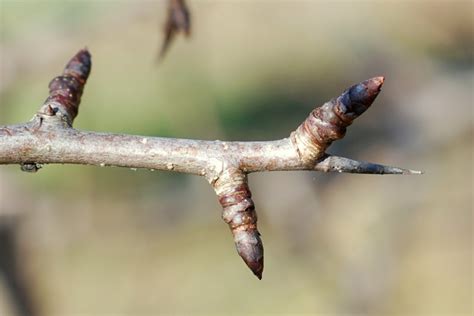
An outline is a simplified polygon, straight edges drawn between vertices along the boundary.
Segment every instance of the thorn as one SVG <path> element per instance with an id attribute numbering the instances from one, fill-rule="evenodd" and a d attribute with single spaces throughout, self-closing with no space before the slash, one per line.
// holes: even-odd
<path id="1" fill-rule="evenodd" d="M 354 160 L 347 158 L 329 155 L 327 154 L 320 159 L 314 166 L 314 170 L 318 171 L 329 172 L 349 173 L 370 174 L 390 174 L 413 175 L 419 175 L 424 173 L 421 171 L 406 169 L 367 162 L 360 161 Z"/>
<path id="2" fill-rule="evenodd" d="M 409 175 L 419 175 L 424 174 L 424 171 L 421 171 L 408 169 L 402 174 Z"/>

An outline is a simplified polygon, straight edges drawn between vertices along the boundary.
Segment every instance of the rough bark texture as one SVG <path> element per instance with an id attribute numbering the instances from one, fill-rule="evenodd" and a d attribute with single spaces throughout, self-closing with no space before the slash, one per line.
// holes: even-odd
<path id="1" fill-rule="evenodd" d="M 44 164 L 55 163 L 84 164 L 174 171 L 204 176 L 214 188 L 223 208 L 223 218 L 232 231 L 238 253 L 257 277 L 261 279 L 263 270 L 263 247 L 257 227 L 257 217 L 246 175 L 252 172 L 283 170 L 307 170 L 375 174 L 417 174 L 421 172 L 358 161 L 330 155 L 325 152 L 332 142 L 343 137 L 348 126 L 370 106 L 380 91 L 384 78 L 376 77 L 353 86 L 336 98 L 315 109 L 308 117 L 289 137 L 280 140 L 259 142 L 229 142 L 166 138 L 80 131 L 71 127 L 77 113 L 81 95 L 91 67 L 90 56 L 87 50 L 80 50 L 67 65 L 63 75 L 54 79 L 50 85 L 50 95 L 38 113 L 28 123 L 0 127 L 0 164 L 20 164 L 24 171 L 36 171 Z"/>

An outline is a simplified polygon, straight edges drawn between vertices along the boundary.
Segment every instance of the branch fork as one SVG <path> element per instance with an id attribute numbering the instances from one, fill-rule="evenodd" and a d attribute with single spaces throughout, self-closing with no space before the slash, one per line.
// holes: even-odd
<path id="1" fill-rule="evenodd" d="M 50 94 L 36 115 L 27 124 L 0 126 L 0 164 L 20 164 L 23 171 L 35 172 L 44 164 L 56 163 L 69 164 L 83 164 L 173 171 L 204 176 L 214 189 L 223 209 L 222 218 L 230 227 L 238 253 L 256 276 L 261 279 L 264 265 L 263 246 L 257 227 L 257 215 L 246 175 L 253 172 L 288 170 L 311 170 L 315 171 L 375 174 L 422 174 L 417 171 L 358 161 L 325 153 L 333 141 L 343 138 L 347 128 L 358 117 L 368 109 L 377 96 L 384 81 L 384 77 L 377 77 L 364 81 L 349 88 L 338 97 L 313 110 L 301 125 L 287 138 L 272 141 L 248 142 L 227 142 L 154 137 L 81 131 L 71 127 L 77 114 L 82 93 L 91 68 L 91 57 L 86 48 L 78 52 L 66 66 L 62 75 L 53 79 L 49 86 Z"/>

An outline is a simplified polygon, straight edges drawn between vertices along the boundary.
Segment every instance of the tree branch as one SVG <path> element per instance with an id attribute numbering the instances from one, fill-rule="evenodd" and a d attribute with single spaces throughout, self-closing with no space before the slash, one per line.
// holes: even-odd
<path id="1" fill-rule="evenodd" d="M 127 135 L 81 131 L 71 127 L 77 113 L 81 95 L 91 67 L 89 52 L 85 49 L 78 52 L 67 65 L 62 75 L 52 80 L 50 84 L 50 95 L 32 120 L 24 124 L 0 127 L 0 164 L 21 164 L 24 171 L 36 171 L 44 164 L 58 163 L 65 164 L 83 164 L 173 171 L 204 176 L 214 188 L 223 208 L 223 218 L 229 225 L 233 234 L 238 253 L 257 277 L 261 278 L 263 270 L 263 248 L 256 225 L 257 218 L 246 175 L 252 172 L 286 170 L 313 170 L 317 171 L 377 174 L 420 174 L 421 172 L 348 159 L 326 154 L 326 150 L 333 141 L 343 137 L 348 126 L 370 106 L 380 91 L 384 78 L 376 77 L 353 86 L 336 98 L 313 110 L 304 122 L 287 138 L 273 141 L 253 142 L 234 142 L 181 139 Z"/>

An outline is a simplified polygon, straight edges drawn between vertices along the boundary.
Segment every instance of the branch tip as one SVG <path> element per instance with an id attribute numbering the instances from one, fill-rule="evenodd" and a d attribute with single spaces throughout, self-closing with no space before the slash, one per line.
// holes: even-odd
<path id="1" fill-rule="evenodd" d="M 424 171 L 420 171 L 416 170 L 406 169 L 404 173 L 402 174 L 409 175 L 420 175 L 424 174 Z"/>
<path id="2" fill-rule="evenodd" d="M 348 173 L 369 174 L 376 174 L 381 175 L 386 174 L 409 175 L 419 175 L 424 173 L 419 171 L 384 165 L 354 160 L 348 158 L 330 155 L 326 155 L 322 158 L 315 164 L 314 169 L 315 171 L 330 172 Z"/>

